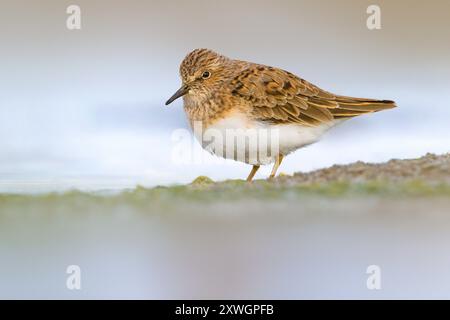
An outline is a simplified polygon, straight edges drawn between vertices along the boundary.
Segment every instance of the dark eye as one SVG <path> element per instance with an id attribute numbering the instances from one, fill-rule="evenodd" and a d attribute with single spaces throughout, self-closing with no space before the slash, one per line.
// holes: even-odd
<path id="1" fill-rule="evenodd" d="M 204 73 L 203 71 L 202 78 L 204 79 L 208 79 L 210 77 L 211 73 L 209 71 L 205 71 Z"/>

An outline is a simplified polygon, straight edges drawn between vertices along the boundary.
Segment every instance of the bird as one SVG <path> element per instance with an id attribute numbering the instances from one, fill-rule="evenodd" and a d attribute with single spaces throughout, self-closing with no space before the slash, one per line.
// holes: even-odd
<path id="1" fill-rule="evenodd" d="M 327 131 L 342 122 L 357 116 L 394 108 L 397 104 L 391 100 L 383 100 L 360 98 L 338 95 L 326 91 L 290 72 L 279 68 L 251 62 L 229 58 L 210 49 L 201 48 L 191 51 L 182 61 L 179 69 L 182 85 L 164 104 L 168 105 L 182 96 L 185 111 L 190 125 L 203 148 L 211 153 L 225 158 L 240 161 L 253 166 L 246 180 L 251 182 L 261 165 L 273 164 L 269 180 L 274 178 L 284 158 L 296 150 L 319 141 Z"/>

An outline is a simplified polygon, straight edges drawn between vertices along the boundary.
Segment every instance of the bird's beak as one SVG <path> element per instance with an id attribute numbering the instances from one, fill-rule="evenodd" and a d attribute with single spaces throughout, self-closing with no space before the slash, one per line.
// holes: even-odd
<path id="1" fill-rule="evenodd" d="M 165 104 L 166 106 L 168 105 L 180 97 L 188 93 L 189 89 L 190 88 L 186 85 L 182 85 L 182 87 L 172 95 L 173 96 L 169 98 Z"/>

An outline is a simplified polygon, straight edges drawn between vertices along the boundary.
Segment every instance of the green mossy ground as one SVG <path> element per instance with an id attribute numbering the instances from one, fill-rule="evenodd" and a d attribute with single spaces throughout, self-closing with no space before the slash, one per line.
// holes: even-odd
<path id="1" fill-rule="evenodd" d="M 145 188 L 139 186 L 133 190 L 129 190 L 115 195 L 99 195 L 74 191 L 59 194 L 55 193 L 40 195 L 0 195 L 0 208 L 6 205 L 31 203 L 50 204 L 64 204 L 68 205 L 80 203 L 86 205 L 90 203 L 96 204 L 123 205 L 139 206 L 151 203 L 158 203 L 175 204 L 181 202 L 205 202 L 251 200 L 265 201 L 289 199 L 300 199 L 310 197 L 337 198 L 349 198 L 371 196 L 392 198 L 397 197 L 436 197 L 441 196 L 450 197 L 450 185 L 444 183 L 432 184 L 419 180 L 397 183 L 393 183 L 386 181 L 374 181 L 359 183 L 341 182 L 321 183 L 302 185 L 294 185 L 290 186 L 262 180 L 256 181 L 251 184 L 241 180 L 232 180 L 215 183 L 202 177 L 200 184 L 197 180 L 192 184 L 180 186 Z"/>
<path id="2" fill-rule="evenodd" d="M 82 205 L 96 204 L 111 206 L 123 205 L 130 206 L 147 206 L 151 204 L 160 204 L 172 206 L 185 202 L 204 203 L 221 201 L 225 202 L 247 200 L 267 201 L 288 199 L 293 201 L 314 197 L 331 199 L 340 198 L 379 197 L 393 198 L 406 197 L 450 197 L 450 155 L 440 156 L 428 155 L 419 159 L 409 160 L 392 160 L 383 164 L 365 164 L 360 162 L 344 166 L 335 166 L 306 174 L 300 173 L 293 176 L 282 176 L 274 180 L 256 180 L 251 183 L 241 180 L 231 180 L 219 182 L 215 182 L 208 177 L 202 176 L 197 178 L 190 184 L 164 187 L 146 188 L 141 186 L 112 195 L 106 195 L 74 191 L 63 193 L 55 193 L 40 195 L 0 195 L 0 208 L 11 205 L 29 204 Z"/>

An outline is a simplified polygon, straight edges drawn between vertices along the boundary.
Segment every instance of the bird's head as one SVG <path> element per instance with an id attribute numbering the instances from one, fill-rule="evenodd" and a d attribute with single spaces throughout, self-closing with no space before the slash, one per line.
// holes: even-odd
<path id="1" fill-rule="evenodd" d="M 168 105 L 178 98 L 184 96 L 184 98 L 193 102 L 201 102 L 202 100 L 210 98 L 213 93 L 220 88 L 229 77 L 230 73 L 229 65 L 232 60 L 209 49 L 196 49 L 188 54 L 181 63 L 180 68 L 180 74 L 182 81 L 182 87 L 165 103 Z"/>

